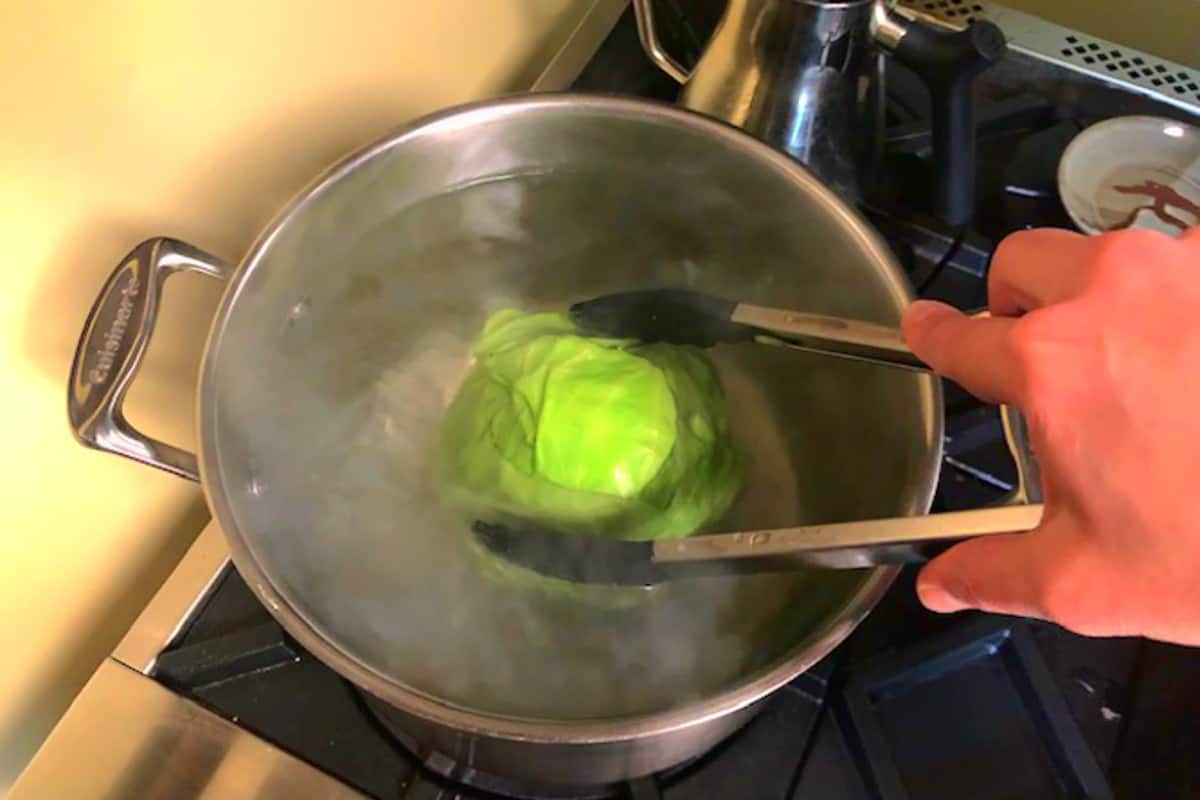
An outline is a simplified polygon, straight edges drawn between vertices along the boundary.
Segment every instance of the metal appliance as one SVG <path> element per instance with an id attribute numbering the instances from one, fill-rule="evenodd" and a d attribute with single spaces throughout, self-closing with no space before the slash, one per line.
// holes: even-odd
<path id="1" fill-rule="evenodd" d="M 986 20 L 971 21 L 962 31 L 936 27 L 901 14 L 883 0 L 731 0 L 696 67 L 688 71 L 672 57 L 656 35 L 652 0 L 634 0 L 641 39 L 648 55 L 666 73 L 683 85 L 679 104 L 731 122 L 793 155 L 849 200 L 862 201 L 879 181 L 884 132 L 886 52 L 921 76 L 932 96 L 933 145 L 938 169 L 934 212 L 952 226 L 966 225 L 973 215 L 975 152 L 972 89 L 975 77 L 1003 55 L 1006 43 L 999 28 Z"/>

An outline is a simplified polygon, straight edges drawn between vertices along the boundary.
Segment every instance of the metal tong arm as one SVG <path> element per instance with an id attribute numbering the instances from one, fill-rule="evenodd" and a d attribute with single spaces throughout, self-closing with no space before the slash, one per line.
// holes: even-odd
<path id="1" fill-rule="evenodd" d="M 654 542 L 652 558 L 656 564 L 678 564 L 716 560 L 796 558 L 815 563 L 826 561 L 829 566 L 847 567 L 920 562 L 928 560 L 953 544 L 969 538 L 1001 534 L 1022 533 L 1036 528 L 1041 520 L 1044 507 L 1040 504 L 1005 506 L 911 517 L 829 524 L 701 536 Z"/>
<path id="2" fill-rule="evenodd" d="M 912 352 L 905 342 L 901 331 L 897 328 L 866 322 L 752 305 L 743 303 L 736 306 L 730 318 L 732 322 L 744 324 L 761 330 L 768 335 L 764 343 L 776 342 L 800 349 L 835 355 L 882 364 L 920 370 L 929 370 L 928 366 Z"/>

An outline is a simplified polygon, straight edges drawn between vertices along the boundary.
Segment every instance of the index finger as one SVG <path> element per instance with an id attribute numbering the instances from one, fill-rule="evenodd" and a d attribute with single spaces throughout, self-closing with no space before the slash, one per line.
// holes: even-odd
<path id="1" fill-rule="evenodd" d="M 1017 232 L 1009 235 L 997 247 L 988 272 L 989 311 L 995 316 L 1014 316 L 1061 301 L 1072 295 L 1081 284 L 1085 265 L 1095 241 L 1091 238 L 1071 231 L 1047 228 Z"/>
<path id="2" fill-rule="evenodd" d="M 979 398 L 989 402 L 1019 404 L 1020 376 L 1011 346 L 1012 332 L 1016 319 L 1001 317 L 970 318 L 956 309 L 939 302 L 922 300 L 912 304 L 904 315 L 902 326 L 907 345 L 938 373 L 954 381 Z"/>

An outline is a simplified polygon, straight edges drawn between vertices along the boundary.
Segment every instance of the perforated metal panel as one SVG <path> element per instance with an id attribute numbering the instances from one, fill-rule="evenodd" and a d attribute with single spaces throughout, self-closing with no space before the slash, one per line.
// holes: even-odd
<path id="1" fill-rule="evenodd" d="M 1200 102 L 1200 73 L 1169 62 L 1162 61 L 1101 40 L 1091 39 L 1081 34 L 1065 36 L 1059 53 L 1063 58 L 1106 71 L 1127 80 L 1143 83 L 1165 92 L 1170 92 L 1195 102 Z"/>
<path id="2" fill-rule="evenodd" d="M 960 27 L 976 19 L 987 19 L 995 23 L 1004 31 L 1012 48 L 1032 57 L 1058 65 L 1186 109 L 1200 116 L 1200 70 L 1192 69 L 1136 49 L 1117 44 L 1016 11 L 1000 4 L 978 0 L 906 0 L 902 6 Z"/>
<path id="3" fill-rule="evenodd" d="M 961 23 L 968 23 L 984 13 L 985 9 L 981 3 L 961 0 L 923 0 L 923 1 L 905 3 L 908 7 L 916 9 L 950 22 Z"/>

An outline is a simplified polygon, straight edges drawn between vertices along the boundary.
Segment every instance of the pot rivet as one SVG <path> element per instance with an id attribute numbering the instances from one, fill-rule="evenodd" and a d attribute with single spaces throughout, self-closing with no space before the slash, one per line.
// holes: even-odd
<path id="1" fill-rule="evenodd" d="M 306 297 L 293 304 L 289 310 L 288 315 L 289 322 L 293 322 L 305 316 L 309 312 L 311 305 L 310 299 Z"/>

